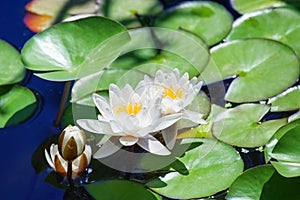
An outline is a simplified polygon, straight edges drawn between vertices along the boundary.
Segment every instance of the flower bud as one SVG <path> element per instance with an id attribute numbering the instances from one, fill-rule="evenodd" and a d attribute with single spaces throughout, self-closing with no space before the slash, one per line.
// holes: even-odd
<path id="1" fill-rule="evenodd" d="M 72 161 L 82 154 L 85 148 L 86 140 L 85 133 L 76 126 L 73 126 L 69 125 L 69 126 L 65 128 L 59 137 L 58 142 L 58 146 L 59 152 L 63 159 L 67 161 Z"/>
<path id="2" fill-rule="evenodd" d="M 68 161 L 64 160 L 61 156 L 58 150 L 58 145 L 54 144 L 50 145 L 50 150 L 49 154 L 45 148 L 45 156 L 48 163 L 54 170 L 62 176 L 65 177 L 67 176 L 68 165 Z M 89 145 L 85 145 L 85 149 L 83 153 L 78 157 L 74 160 L 72 162 L 72 177 L 73 179 L 83 173 L 84 171 L 88 166 L 91 160 L 91 157 L 92 153 L 91 148 Z"/>

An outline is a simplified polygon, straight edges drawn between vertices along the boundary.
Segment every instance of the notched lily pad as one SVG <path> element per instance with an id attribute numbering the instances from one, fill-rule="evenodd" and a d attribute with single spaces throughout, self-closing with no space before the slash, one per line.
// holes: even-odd
<path id="1" fill-rule="evenodd" d="M 265 39 L 248 39 L 242 40 L 230 41 L 217 46 L 212 49 L 211 57 L 223 79 L 229 77 L 236 77 L 232 82 L 224 98 L 228 101 L 239 103 L 261 101 L 278 94 L 285 90 L 297 81 L 299 74 L 299 61 L 293 50 L 289 47 L 273 40 Z M 213 72 L 215 69 L 214 65 L 208 65 L 205 69 L 202 74 L 207 80 L 213 80 L 214 77 L 209 78 L 209 76 L 215 76 Z M 276 87 L 273 86 L 276 82 Z"/>
<path id="2" fill-rule="evenodd" d="M 291 123 L 292 124 L 286 127 L 287 131 L 285 132 L 281 132 L 283 133 L 279 140 L 278 141 L 274 146 L 274 147 L 269 155 L 274 160 L 270 162 L 274 165 L 274 166 L 277 171 L 282 175 L 286 177 L 293 177 L 300 176 L 300 150 L 299 146 L 300 138 L 300 129 L 299 120 L 296 121 Z"/>
<path id="3" fill-rule="evenodd" d="M 157 14 L 163 10 L 162 4 L 159 1 L 155 0 L 139 1 L 141 0 L 124 0 L 120 1 L 116 0 L 111 0 L 107 1 L 104 1 L 104 3 L 102 7 L 102 11 L 104 15 L 111 18 L 121 22 L 122 23 L 129 27 L 134 27 L 141 26 L 141 25 L 138 20 L 136 14 L 140 16 Z"/>
<path id="4" fill-rule="evenodd" d="M 231 186 L 227 195 L 226 199 L 230 200 L 241 199 L 261 200 L 280 199 L 298 199 L 299 197 L 300 177 L 294 178 L 286 178 L 279 175 L 271 165 L 264 165 L 262 166 L 255 167 L 246 171 L 239 177 L 236 180 Z"/>
<path id="5" fill-rule="evenodd" d="M 300 86 L 297 86 L 290 88 L 279 95 L 275 97 L 270 99 L 267 104 L 271 104 L 271 111 L 276 112 L 287 111 L 296 110 L 300 108 Z"/>
<path id="6" fill-rule="evenodd" d="M 0 86 L 13 84 L 19 82 L 24 78 L 25 74 L 25 68 L 21 60 L 21 57 L 19 52 L 12 46 L 6 42 L 0 39 Z"/>
<path id="7" fill-rule="evenodd" d="M 236 177 L 242 173 L 243 167 L 243 163 L 238 153 L 230 146 L 214 140 L 208 139 L 195 139 L 194 141 L 204 142 L 203 144 L 185 153 L 183 157 L 178 158 L 185 166 L 189 173 L 187 175 L 183 175 L 177 172 L 172 172 L 160 177 L 158 182 L 160 187 L 155 186 L 155 183 L 151 184 L 152 188 L 151 189 L 160 194 L 169 198 L 182 199 L 199 198 L 215 194 L 216 192 L 221 191 L 229 187 Z M 166 185 L 165 187 L 160 181 L 163 181 Z"/>
<path id="8" fill-rule="evenodd" d="M 285 125 L 278 129 L 274 135 L 271 138 L 266 145 L 264 151 L 265 161 L 267 162 L 271 160 L 270 154 L 273 150 L 275 146 L 278 142 L 282 136 L 288 132 L 290 130 L 298 126 L 300 126 L 300 119 L 298 119 Z"/>
<path id="9" fill-rule="evenodd" d="M 37 101 L 36 97 L 32 91 L 27 88 L 18 85 L 14 85 L 9 91 L 5 93 L 0 96 L 0 128 L 1 128 L 15 124 L 21 123 L 22 122 L 31 116 L 35 111 L 37 107 Z"/>
<path id="10" fill-rule="evenodd" d="M 224 142 L 234 146 L 245 147 L 257 147 L 265 145 L 278 129 L 286 123 L 288 119 L 269 120 L 271 121 L 260 122 L 263 116 L 269 111 L 270 107 L 266 105 L 258 104 L 242 104 L 242 105 L 226 110 L 217 116 L 213 124 L 212 131 L 214 136 L 220 140 Z"/>
<path id="11" fill-rule="evenodd" d="M 279 41 L 289 46 L 295 50 L 298 55 L 300 55 L 300 40 L 299 42 L 300 26 L 299 22 L 300 18 L 300 14 L 298 10 L 292 7 L 282 7 L 280 8 L 270 9 L 266 9 L 244 15 L 238 19 L 234 22 L 232 30 L 226 39 L 227 41 L 232 40 L 248 38 L 267 38 Z M 247 2 L 252 2 L 251 0 Z"/>
<path id="12" fill-rule="evenodd" d="M 203 38 L 206 43 L 211 46 L 219 42 L 228 34 L 231 29 L 233 19 L 230 13 L 222 6 L 214 2 L 204 1 L 200 1 L 196 2 L 185 2 L 174 8 L 169 11 L 163 13 L 157 18 L 155 22 L 155 26 L 167 28 L 172 29 L 182 29 L 187 30 L 196 34 Z"/>
<path id="13" fill-rule="evenodd" d="M 130 39 L 125 27 L 117 22 L 107 18 L 101 17 L 91 17 L 63 23 L 53 26 L 31 38 L 25 45 L 22 50 L 22 58 L 28 69 L 35 71 L 35 75 L 45 79 L 56 81 L 74 80 L 97 72 L 111 63 L 119 54 L 122 48 Z"/>

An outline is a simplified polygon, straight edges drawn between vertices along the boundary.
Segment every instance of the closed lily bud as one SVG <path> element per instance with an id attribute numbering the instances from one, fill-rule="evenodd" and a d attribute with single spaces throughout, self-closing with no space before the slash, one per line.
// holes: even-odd
<path id="1" fill-rule="evenodd" d="M 58 145 L 54 144 L 53 143 L 50 147 L 50 152 L 48 153 L 45 148 L 45 156 L 48 163 L 54 170 L 62 176 L 65 177 L 67 176 L 68 165 L 68 161 L 62 158 L 60 154 L 58 149 Z M 90 145 L 85 145 L 85 149 L 83 153 L 74 160 L 72 162 L 72 177 L 73 179 L 82 173 L 88 166 L 91 160 L 91 157 L 92 153 Z"/>
<path id="2" fill-rule="evenodd" d="M 78 126 L 74 126 L 68 125 L 70 126 L 66 127 L 60 135 L 58 141 L 58 149 L 60 154 L 64 160 L 68 161 L 72 161 L 82 154 L 85 149 L 86 139 L 84 132 L 77 127 Z"/>

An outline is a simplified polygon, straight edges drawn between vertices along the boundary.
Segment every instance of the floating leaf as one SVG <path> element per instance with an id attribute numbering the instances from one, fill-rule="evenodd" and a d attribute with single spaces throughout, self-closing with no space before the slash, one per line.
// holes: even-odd
<path id="1" fill-rule="evenodd" d="M 9 91 L 5 93 L 0 96 L 0 128 L 1 128 L 22 122 L 32 115 L 36 109 L 37 105 L 36 104 L 37 99 L 36 98 L 32 91 L 26 88 L 21 86 L 15 85 Z"/>
<path id="2" fill-rule="evenodd" d="M 24 78 L 25 74 L 25 68 L 21 60 L 20 54 L 19 53 L 16 49 L 6 42 L 2 40 L 0 40 L 0 64 L 1 62 L 0 69 L 0 86 L 13 84 L 19 82 Z"/>
<path id="3" fill-rule="evenodd" d="M 289 46 L 295 50 L 298 55 L 300 55 L 300 41 L 298 37 L 300 33 L 300 27 L 299 22 L 300 18 L 300 14 L 298 10 L 290 8 L 274 8 L 276 9 L 271 9 L 259 11 L 252 13 L 244 15 L 240 18 L 234 22 L 232 31 L 231 31 L 226 40 L 233 40 L 247 38 L 267 38 L 279 41 Z M 263 52 L 266 53 L 267 51 Z"/>
<path id="4" fill-rule="evenodd" d="M 181 73 L 188 72 L 192 76 L 198 75 L 205 67 L 208 62 L 210 56 L 207 45 L 200 39 L 192 34 L 187 33 L 182 31 L 173 30 L 162 28 L 153 27 L 151 28 L 143 28 L 131 30 L 130 33 L 131 41 L 124 51 L 123 54 L 134 51 L 138 49 L 148 50 L 148 54 L 142 58 L 147 59 L 141 62 L 136 62 L 139 64 L 134 69 L 141 71 L 150 75 L 153 77 L 157 70 L 162 68 L 169 69 L 179 68 Z M 149 50 L 155 50 L 159 53 L 153 57 L 149 58 Z"/>
<path id="5" fill-rule="evenodd" d="M 234 9 L 240 13 L 244 14 L 247 13 L 266 8 L 273 7 L 283 6 L 285 5 L 282 0 L 250 0 L 252 1 L 246 0 L 231 0 L 231 3 Z"/>
<path id="6" fill-rule="evenodd" d="M 129 37 L 125 27 L 116 22 L 104 17 L 90 17 L 74 21 L 62 23 L 54 26 L 36 35 L 26 43 L 22 50 L 22 57 L 28 69 L 36 71 L 35 75 L 45 79 L 57 81 L 74 80 L 97 72 L 108 65 L 117 57 L 120 52 L 122 47 L 129 41 Z"/>
<path id="7" fill-rule="evenodd" d="M 242 147 L 256 147 L 265 145 L 278 129 L 286 123 L 287 119 L 272 120 L 264 122 L 260 122 L 261 118 L 270 110 L 269 106 L 260 104 L 243 104 L 236 107 L 226 110 L 222 113 L 217 116 L 213 124 L 212 131 L 214 136 L 220 140 L 231 145 Z"/>
<path id="8" fill-rule="evenodd" d="M 293 177 L 299 177 L 300 175 L 300 163 L 289 162 L 285 162 L 281 161 L 282 162 L 271 161 L 272 164 L 277 171 L 277 172 L 283 176 L 288 178 Z"/>
<path id="9" fill-rule="evenodd" d="M 300 86 L 296 86 L 291 88 L 290 88 L 276 97 L 272 98 L 268 101 L 268 104 L 271 104 L 271 111 L 276 112 L 287 111 L 296 110 L 300 108 Z"/>
<path id="10" fill-rule="evenodd" d="M 206 139 L 197 139 L 193 141 L 203 142 L 203 144 L 189 151 L 187 151 L 183 157 L 178 158 L 185 166 L 190 174 L 186 175 L 183 175 L 177 172 L 171 172 L 163 176 L 159 177 L 159 179 L 167 184 L 165 187 L 152 185 L 151 189 L 166 197 L 177 199 L 183 199 L 198 198 L 212 195 L 229 187 L 236 177 L 242 173 L 243 167 L 243 163 L 238 153 L 230 146 L 214 140 Z"/>
<path id="11" fill-rule="evenodd" d="M 146 189 L 144 185 L 130 181 L 124 180 L 110 180 L 108 181 L 100 182 L 91 184 L 86 186 L 87 191 L 96 199 L 107 200 L 126 200 L 139 199 L 152 200 L 156 200 L 161 199 L 160 197 L 153 195 L 153 193 Z"/>
<path id="12" fill-rule="evenodd" d="M 300 139 L 299 135 L 300 131 L 299 119 L 296 123 L 296 121 L 292 123 L 293 124 L 288 127 L 291 128 L 287 130 L 281 137 L 275 146 L 270 154 L 271 158 L 278 160 L 276 161 L 271 161 L 277 171 L 282 175 L 286 177 L 291 177 L 300 176 L 300 150 L 299 145 Z"/>
<path id="13" fill-rule="evenodd" d="M 276 159 L 280 161 L 295 162 L 299 162 L 300 164 L 300 145 L 299 147 L 300 136 L 299 131 L 300 133 L 300 126 L 298 125 L 289 130 L 281 137 L 271 153 L 271 157 Z"/>
<path id="14" fill-rule="evenodd" d="M 276 200 L 285 199 L 298 199 L 299 197 L 300 178 L 286 178 L 279 175 L 274 169 L 271 165 L 263 165 L 265 166 L 260 166 L 249 169 L 246 171 L 232 184 L 226 197 L 226 199 L 231 200 L 239 199 L 264 200 L 268 200 L 272 199 Z"/>
<path id="15" fill-rule="evenodd" d="M 273 150 L 276 144 L 277 144 L 281 137 L 285 134 L 290 130 L 298 126 L 300 126 L 300 120 L 296 120 L 283 126 L 277 130 L 275 134 L 274 134 L 266 145 L 264 151 L 265 158 L 266 162 L 270 161 L 270 154 Z"/>
<path id="16" fill-rule="evenodd" d="M 92 94 L 96 92 L 107 92 L 110 84 L 116 84 L 120 87 L 124 87 L 128 82 L 134 88 L 138 83 L 138 82 L 144 78 L 144 73 L 135 70 L 119 69 L 108 69 L 102 71 L 99 73 L 79 79 L 74 85 L 72 89 L 72 102 L 84 105 L 94 106 L 92 98 Z"/>
<path id="17" fill-rule="evenodd" d="M 299 72 L 299 61 L 293 50 L 287 46 L 275 41 L 267 39 L 245 39 L 247 40 L 232 41 L 221 44 L 212 49 L 211 57 L 223 78 L 239 75 L 233 81 L 229 87 L 225 97 L 226 100 L 239 103 L 246 102 L 252 102 L 266 99 L 280 93 L 295 83 L 298 78 Z M 213 72 L 216 70 L 208 65 L 202 74 L 207 80 L 215 78 L 206 78 L 210 76 L 215 76 Z M 274 87 L 274 83 L 276 83 L 276 87 Z"/>
<path id="18" fill-rule="evenodd" d="M 141 16 L 146 15 L 153 15 L 158 13 L 162 11 L 164 9 L 163 8 L 159 1 L 155 0 L 139 1 L 141 0 L 124 0 L 120 1 L 116 0 L 110 0 L 108 1 L 104 1 L 104 5 L 102 7 L 102 11 L 104 15 L 108 17 L 116 20 L 119 21 L 127 26 L 132 27 L 139 26 L 142 24 L 138 23 L 137 15 Z"/>
<path id="19" fill-rule="evenodd" d="M 198 2 L 185 2 L 174 8 L 169 11 L 163 13 L 157 18 L 155 22 L 155 26 L 167 28 L 172 29 L 183 29 L 194 33 L 199 35 L 210 46 L 219 42 L 228 34 L 231 29 L 232 21 L 233 20 L 231 14 L 222 6 L 214 2 L 204 1 L 200 1 Z"/>

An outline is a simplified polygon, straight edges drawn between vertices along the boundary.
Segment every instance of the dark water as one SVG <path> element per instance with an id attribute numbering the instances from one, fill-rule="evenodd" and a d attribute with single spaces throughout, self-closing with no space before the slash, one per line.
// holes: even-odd
<path id="1" fill-rule="evenodd" d="M 64 84 L 60 83 L 56 83 L 42 80 L 28 73 L 26 79 L 22 84 L 38 93 L 40 104 L 38 112 L 30 119 L 21 125 L 17 125 L 9 128 L 0 129 L 0 150 L 1 154 L 0 169 L 0 199 L 10 200 L 35 199 L 39 200 L 44 199 L 62 199 L 64 191 L 58 189 L 43 181 L 47 174 L 46 171 L 37 176 L 31 164 L 31 157 L 38 146 L 47 138 L 54 134 L 59 133 L 59 129 L 53 127 L 53 120 L 56 116 L 56 112 L 60 99 Z M 0 6 L 0 39 L 5 40 L 20 50 L 23 44 L 34 34 L 23 25 L 23 17 L 25 12 L 24 7 L 28 0 L 18 0 L 14 1 L 1 1 Z"/>

